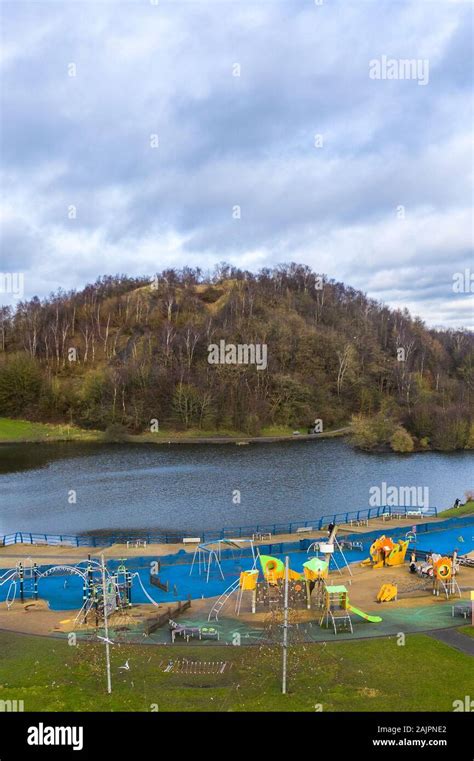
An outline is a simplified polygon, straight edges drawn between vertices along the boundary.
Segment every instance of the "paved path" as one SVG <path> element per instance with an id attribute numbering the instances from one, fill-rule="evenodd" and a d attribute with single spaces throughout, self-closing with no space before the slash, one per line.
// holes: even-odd
<path id="1" fill-rule="evenodd" d="M 467 655 L 474 656 L 474 638 L 459 632 L 455 629 L 442 629 L 428 632 L 431 637 L 467 654 Z"/>

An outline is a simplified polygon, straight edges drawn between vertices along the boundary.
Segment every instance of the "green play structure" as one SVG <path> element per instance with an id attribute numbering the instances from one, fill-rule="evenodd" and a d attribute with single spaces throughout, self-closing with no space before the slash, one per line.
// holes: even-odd
<path id="1" fill-rule="evenodd" d="M 352 622 L 349 614 L 352 613 L 372 623 L 380 623 L 383 619 L 379 616 L 368 614 L 353 606 L 349 602 L 349 597 L 347 588 L 343 585 L 325 585 L 323 592 L 323 613 L 320 620 L 320 625 L 328 627 L 332 625 L 335 635 L 340 631 L 349 631 L 353 634 Z"/>

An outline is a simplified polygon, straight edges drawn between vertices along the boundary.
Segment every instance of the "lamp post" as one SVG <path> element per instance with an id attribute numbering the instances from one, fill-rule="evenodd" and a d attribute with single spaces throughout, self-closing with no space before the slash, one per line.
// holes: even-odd
<path id="1" fill-rule="evenodd" d="M 288 588 L 289 566 L 289 557 L 286 555 L 285 562 L 285 574 L 284 597 L 284 613 L 283 634 L 282 679 L 282 694 L 286 694 L 287 690 L 287 666 L 288 644 Z"/>
<path id="2" fill-rule="evenodd" d="M 102 584 L 103 592 L 104 620 L 104 640 L 106 651 L 106 663 L 107 685 L 107 691 L 110 695 L 112 691 L 111 678 L 110 651 L 110 647 L 108 633 L 108 622 L 107 599 L 106 574 L 104 555 L 102 553 L 101 558 Z"/>

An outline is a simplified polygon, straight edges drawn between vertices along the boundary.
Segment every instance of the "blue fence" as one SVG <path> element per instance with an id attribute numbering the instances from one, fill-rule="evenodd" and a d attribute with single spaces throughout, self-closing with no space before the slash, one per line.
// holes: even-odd
<path id="1" fill-rule="evenodd" d="M 202 542 L 220 538 L 247 537 L 260 533 L 269 533 L 273 535 L 298 533 L 298 529 L 311 528 L 318 532 L 332 523 L 340 525 L 355 523 L 381 517 L 387 514 L 399 514 L 403 517 L 410 517 L 410 513 L 417 512 L 418 508 L 407 506 L 394 507 L 388 506 L 375 507 L 330 514 L 310 520 L 281 523 L 256 524 L 236 527 L 226 527 L 219 530 L 210 530 L 187 532 L 156 532 L 138 531 L 128 533 L 124 531 L 111 534 L 92 534 L 76 535 L 22 532 L 17 532 L 0 537 L 0 547 L 16 544 L 34 544 L 63 545 L 75 547 L 86 546 L 109 546 L 113 544 L 141 539 L 149 543 L 177 543 L 188 537 L 199 536 Z M 436 507 L 422 508 L 423 517 L 435 517 L 439 514 Z M 418 531 L 422 530 L 423 524 L 418 524 Z"/>

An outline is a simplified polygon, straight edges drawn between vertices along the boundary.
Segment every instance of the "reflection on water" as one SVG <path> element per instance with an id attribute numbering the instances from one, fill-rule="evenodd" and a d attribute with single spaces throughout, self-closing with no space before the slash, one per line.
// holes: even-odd
<path id="1" fill-rule="evenodd" d="M 24 444 L 0 446 L 0 534 L 19 530 L 64 533 L 120 529 L 186 529 L 196 531 L 207 528 L 316 518 L 329 513 L 368 507 L 369 487 L 382 485 L 429 487 L 431 506 L 448 507 L 471 486 L 472 453 L 426 453 L 407 456 L 390 454 L 371 455 L 353 450 L 343 439 L 315 441 L 280 443 L 239 447 L 231 445 L 183 445 L 169 446 L 75 443 Z M 240 504 L 236 499 L 236 489 L 240 494 Z M 71 503 L 73 490 L 77 501 Z"/>

